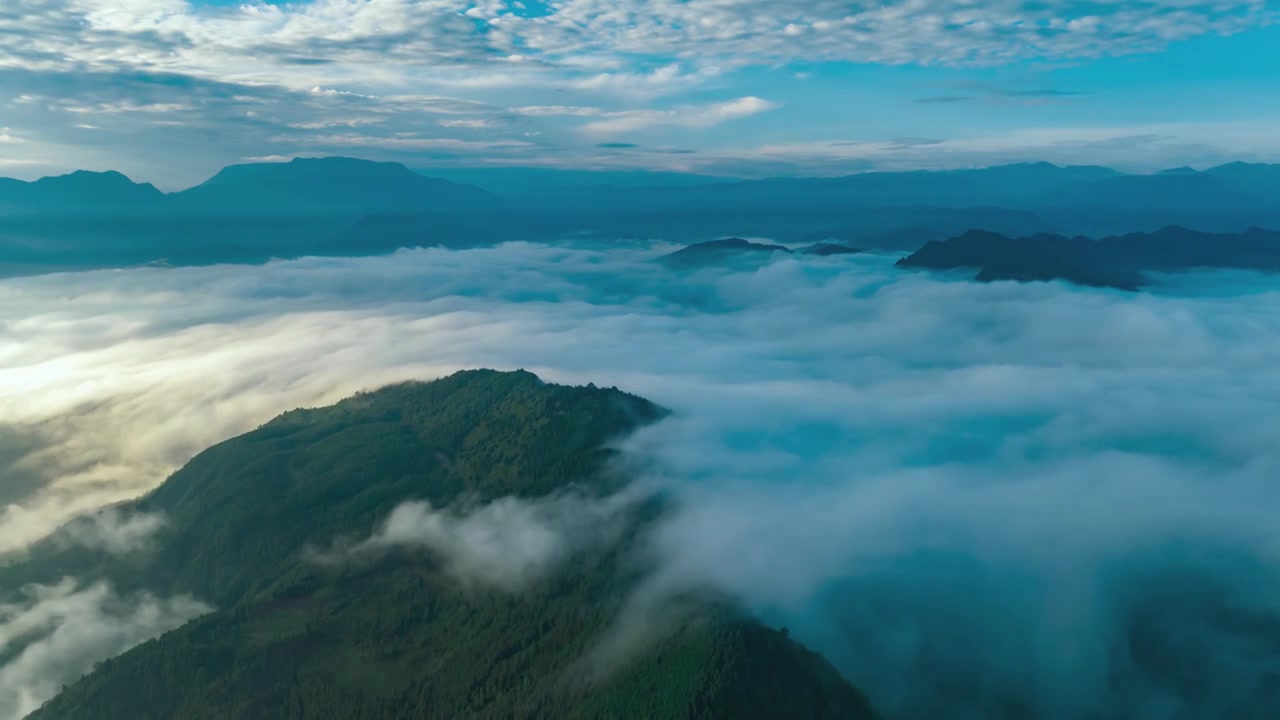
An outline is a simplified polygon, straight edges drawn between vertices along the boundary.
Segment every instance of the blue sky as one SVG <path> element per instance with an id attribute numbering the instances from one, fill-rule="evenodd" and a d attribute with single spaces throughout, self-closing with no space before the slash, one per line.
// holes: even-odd
<path id="1" fill-rule="evenodd" d="M 748 176 L 976 166 L 1023 160 L 1106 164 L 1136 172 L 1240 160 L 1280 162 L 1280 2 L 1216 0 L 904 0 L 882 3 L 817 0 L 322 0 L 294 3 L 209 0 L 12 0 L 0 8 L 0 174 L 30 178 L 77 168 L 114 169 L 170 189 L 198 182 L 224 164 L 305 155 L 342 154 L 403 161 L 415 167 L 497 165 L 670 170 Z"/>

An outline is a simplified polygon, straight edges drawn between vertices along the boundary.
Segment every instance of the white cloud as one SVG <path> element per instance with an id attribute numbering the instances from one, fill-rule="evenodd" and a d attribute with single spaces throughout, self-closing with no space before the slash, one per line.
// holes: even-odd
<path id="1" fill-rule="evenodd" d="M 347 127 L 352 128 L 371 125 L 376 125 L 386 122 L 386 117 L 355 117 L 353 118 L 331 118 L 301 122 L 290 123 L 289 127 L 297 129 L 310 130 L 326 129 L 336 127 Z"/>
<path id="2" fill-rule="evenodd" d="M 603 118 L 585 124 L 582 129 L 586 132 L 598 134 L 624 133 L 668 126 L 699 128 L 712 127 L 727 121 L 756 114 L 777 108 L 776 104 L 757 97 L 749 96 L 726 102 L 668 110 L 645 110 L 604 113 Z"/>
<path id="3" fill-rule="evenodd" d="M 167 113 L 191 110 L 192 106 L 179 103 L 162 103 L 136 104 L 126 101 L 111 103 L 104 103 L 92 106 L 84 106 L 70 105 L 63 108 L 68 112 L 80 114 L 144 113 Z"/>
<path id="4" fill-rule="evenodd" d="M 569 0 L 552 7 L 553 13 L 535 20 L 512 15 L 502 2 L 475 7 L 478 16 L 491 21 L 481 33 L 490 48 L 507 50 L 518 40 L 525 51 L 508 55 L 580 55 L 584 38 L 599 51 L 665 55 L 671 47 L 697 48 L 688 57 L 740 58 L 736 62 L 757 63 L 766 58 L 819 56 L 859 61 L 1005 61 L 1010 56 L 1076 56 L 1149 49 L 1177 39 L 1212 32 L 1229 32 L 1276 16 L 1263 0 L 1227 2 L 1173 0 L 1157 9 L 1142 3 L 1117 2 L 1100 8 L 1102 15 L 1074 17 L 1078 11 L 1068 2 L 1035 3 L 1007 0 L 987 3 L 980 9 L 962 0 L 885 4 L 812 0 L 800 5 L 781 6 L 762 0 L 733 0 L 715 3 L 603 3 L 598 0 Z M 271 23 L 260 22 L 263 13 L 246 10 L 237 18 L 244 28 L 275 30 L 284 41 L 316 37 L 316 28 L 330 29 L 329 40 L 381 39 L 399 31 L 433 29 L 426 36 L 443 45 L 440 21 L 459 10 L 459 2 L 439 1 L 353 3 L 349 0 L 331 0 L 271 14 Z M 145 4 L 159 7 L 143 15 L 100 26 L 125 31 L 165 25 L 156 19 L 161 12 L 170 17 L 177 4 L 164 0 Z M 455 54 L 462 48 L 457 45 L 425 47 Z M 658 72 L 672 78 L 677 74 L 669 66 Z M 108 16 L 89 14 L 94 25 Z M 796 37 L 817 35 L 807 42 Z M 179 20 L 169 27 L 189 25 Z"/>
<path id="5" fill-rule="evenodd" d="M 425 140 L 359 144 L 406 156 L 439 149 L 425 138 L 462 142 L 477 129 L 492 130 L 490 139 L 540 138 L 534 154 L 508 146 L 453 146 L 480 161 L 602 165 L 613 161 L 595 155 L 567 120 L 517 111 L 511 120 L 492 104 L 509 96 L 525 106 L 605 107 L 599 120 L 587 124 L 588 134 L 661 127 L 674 129 L 708 127 L 717 121 L 686 108 L 695 90 L 730 95 L 765 94 L 746 70 L 837 62 L 963 66 L 1018 65 L 1157 51 L 1181 39 L 1258 27 L 1276 21 L 1276 8 L 1265 0 L 1138 2 L 916 0 L 888 3 L 812 0 L 796 3 L 738 0 L 683 2 L 563 0 L 534 17 L 498 0 L 318 0 L 303 3 L 210 5 L 179 0 L 11 0 L 0 12 L 0 34 L 21 40 L 0 45 L 0 91 L 12 92 L 12 132 L 0 136 L 7 149 L 26 139 L 20 158 L 25 177 L 89 166 L 156 175 L 150 179 L 163 187 L 189 186 L 237 157 L 280 154 L 321 145 L 332 127 L 369 127 L 369 137 L 415 131 Z M 745 163 L 635 156 L 629 160 L 677 170 L 710 163 L 741 168 Z M 815 162 L 789 167 L 756 167 L 756 173 L 802 170 Z M 182 157 L 178 163 L 147 159 L 162 154 Z M 145 119 L 179 111 L 182 119 Z M 440 113 L 463 115 L 438 122 Z M 148 153 L 137 144 L 145 133 Z M 332 144 L 333 153 L 353 144 Z"/>
<path id="6" fill-rule="evenodd" d="M 593 117 L 605 115 L 606 111 L 598 107 L 575 106 L 524 106 L 511 109 L 517 114 L 535 117 L 570 116 L 577 117 Z"/>
<path id="7" fill-rule="evenodd" d="M 1196 607 L 1197 597 L 1255 613 L 1260 623 L 1274 622 L 1280 583 L 1280 535 L 1273 518 L 1280 456 L 1269 422 L 1280 410 L 1273 360 L 1280 351 L 1280 298 L 1269 275 L 1214 273 L 1169 277 L 1152 292 L 1128 294 L 1051 284 L 976 283 L 896 270 L 887 256 L 784 259 L 752 272 L 708 271 L 675 277 L 649 259 L 663 248 L 595 250 L 512 245 L 464 252 L 423 250 L 365 259 L 309 259 L 251 267 L 98 272 L 0 281 L 0 349 L 0 422 L 42 433 L 30 467 L 47 471 L 45 486 L 19 499 L 0 520 L 0 538 L 18 547 L 85 508 L 144 492 L 196 451 L 292 407 L 329 402 L 362 388 L 469 367 L 528 368 L 548 380 L 616 385 L 672 408 L 675 417 L 634 437 L 626 451 L 675 494 L 675 505 L 647 546 L 658 568 L 626 619 L 642 621 L 671 594 L 704 588 L 731 594 L 829 656 L 889 712 L 936 718 L 937 702 L 957 710 L 997 701 L 1021 701 L 1049 716 L 1082 717 L 1093 700 L 1126 717 L 1159 702 L 1190 717 L 1208 717 L 1263 687 L 1275 649 L 1270 634 L 1234 635 Z M 402 508 L 394 537 L 420 543 L 483 578 L 553 570 L 567 511 L 504 501 L 462 510 Z M 1192 647 L 1199 696 L 1179 696 L 1181 666 L 1146 665 L 1133 634 Z M 1187 600 L 1153 615 L 1143 603 Z M 458 533 L 485 539 L 459 550 Z"/>
<path id="8" fill-rule="evenodd" d="M 501 123 L 493 119 L 477 118 L 464 118 L 460 119 L 450 119 L 436 121 L 439 126 L 448 128 L 485 129 L 500 127 Z"/>
<path id="9" fill-rule="evenodd" d="M 683 3 L 636 1 L 568 0 L 548 6 L 549 14 L 526 18 L 502 2 L 469 3 L 462 0 L 329 0 L 283 5 L 246 4 L 222 8 L 195 7 L 182 0 L 23 0 L 16 12 L 0 16 L 0 29 L 27 36 L 28 42 L 0 53 L 0 66 L 103 69 L 120 67 L 184 73 L 238 82 L 275 82 L 299 88 L 357 78 L 374 85 L 420 77 L 482 83 L 534 64 L 565 70 L 610 67 L 624 57 L 652 58 L 657 69 L 647 74 L 605 72 L 587 74 L 576 81 L 587 87 L 627 84 L 669 85 L 682 77 L 681 63 L 691 63 L 695 77 L 725 65 L 763 65 L 793 60 L 901 63 L 990 64 L 1029 58 L 1068 58 L 1151 51 L 1178 39 L 1212 33 L 1228 33 L 1275 19 L 1275 11 L 1263 0 L 1224 2 L 1173 0 L 1164 3 L 1114 2 L 1097 5 L 1092 16 L 1070 1 L 992 0 L 979 8 L 964 0 L 882 3 L 817 0 L 786 4 L 755 0 Z M 454 73 L 459 64 L 486 71 Z"/>
<path id="10" fill-rule="evenodd" d="M 587 76 L 569 83 L 570 88 L 581 91 L 600 91 L 639 98 L 669 95 L 678 91 L 696 87 L 718 77 L 722 70 L 716 65 L 698 65 L 690 69 L 679 63 L 671 63 L 647 72 L 620 71 L 615 69 Z"/>
<path id="11" fill-rule="evenodd" d="M 241 158 L 241 162 L 248 163 L 285 163 L 290 162 L 297 156 L 273 155 L 266 155 L 264 156 L 253 156 Z"/>
<path id="12" fill-rule="evenodd" d="M 608 497 L 595 497 L 573 490 L 539 499 L 501 498 L 485 504 L 465 503 L 453 509 L 437 509 L 427 502 L 408 502 L 396 508 L 375 535 L 352 550 L 356 555 L 398 547 L 421 548 L 439 555 L 445 570 L 462 583 L 516 592 L 547 576 L 578 553 L 615 541 L 625 527 L 626 513 L 645 495 L 635 487 Z"/>
<path id="13" fill-rule="evenodd" d="M 728 101 L 663 110 L 606 110 L 602 108 L 589 106 L 524 106 L 511 109 L 515 114 L 532 117 L 560 117 L 601 118 L 584 124 L 581 128 L 585 132 L 598 134 L 619 133 L 673 126 L 695 128 L 711 127 L 733 119 L 745 117 L 775 109 L 779 106 L 759 97 L 747 96 Z"/>
<path id="14" fill-rule="evenodd" d="M 0 669 L 0 720 L 20 720 L 56 694 L 63 685 L 77 680 L 97 663 L 182 624 L 192 618 L 210 611 L 208 607 L 188 597 L 160 599 L 149 596 L 121 597 L 104 584 L 81 588 L 74 580 L 68 579 L 55 586 L 34 586 L 26 589 L 22 602 L 0 605 L 0 657 L 15 653 Z"/>
<path id="15" fill-rule="evenodd" d="M 151 548 L 154 535 L 165 525 L 164 517 L 154 514 L 125 514 L 113 507 L 109 507 L 76 519 L 61 528 L 55 539 L 65 545 L 74 545 L 103 550 L 111 554 L 122 555 L 144 551 Z"/>

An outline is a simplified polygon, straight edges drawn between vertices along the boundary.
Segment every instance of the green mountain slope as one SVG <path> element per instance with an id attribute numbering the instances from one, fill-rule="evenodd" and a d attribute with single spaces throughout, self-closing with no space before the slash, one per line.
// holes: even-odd
<path id="1" fill-rule="evenodd" d="M 821 658 L 714 599 L 699 599 L 690 612 L 608 674 L 592 661 L 643 569 L 623 560 L 639 523 L 661 509 L 659 500 L 639 505 L 618 520 L 631 530 L 572 555 L 554 572 L 536 577 L 517 591 L 462 583 L 438 553 L 404 548 L 339 563 L 316 562 L 314 549 L 333 549 L 335 540 L 368 538 L 404 500 L 427 500 L 439 508 L 470 498 L 479 503 L 510 496 L 541 499 L 575 485 L 589 496 L 613 492 L 624 479 L 610 468 L 607 441 L 664 415 L 663 409 L 616 390 L 546 385 L 531 374 L 473 371 L 432 382 L 401 385 L 354 397 L 332 407 L 289 412 L 257 430 L 204 451 L 153 493 L 123 508 L 124 512 L 159 512 L 168 519 L 151 552 L 121 558 L 49 542 L 25 561 L 0 570 L 0 589 L 67 576 L 111 579 L 118 587 L 193 594 L 221 609 L 100 665 L 32 715 L 36 720 L 184 718 L 871 718 L 867 701 Z"/>

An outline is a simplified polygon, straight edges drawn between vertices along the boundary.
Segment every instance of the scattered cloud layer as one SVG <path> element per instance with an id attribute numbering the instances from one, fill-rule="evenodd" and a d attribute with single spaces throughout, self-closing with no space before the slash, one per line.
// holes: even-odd
<path id="1" fill-rule="evenodd" d="M 0 131 L 1 140 L 24 163 L 5 162 L 23 176 L 87 166 L 143 173 L 163 187 L 190 184 L 241 158 L 360 148 L 429 165 L 449 162 L 580 165 L 596 159 L 593 135 L 660 127 L 682 134 L 677 143 L 721 148 L 727 144 L 705 132 L 723 120 L 785 105 L 798 77 L 814 84 L 813 68 L 854 64 L 926 67 L 948 78 L 965 68 L 1059 66 L 1155 52 L 1191 38 L 1239 33 L 1274 23 L 1278 9 L 1268 0 L 1137 2 L 913 0 L 878 2 L 728 0 L 683 2 L 562 0 L 534 12 L 506 0 L 321 0 L 292 3 L 195 3 L 185 0 L 13 0 L 0 10 L 0 105 L 12 130 Z M 857 121 L 863 110 L 841 98 L 853 85 L 812 85 L 822 101 L 847 117 L 846 139 L 876 140 L 885 130 Z M 512 109 L 531 105 L 571 105 L 596 109 L 591 115 L 528 116 Z M 987 92 L 1000 108 L 1062 101 L 1064 97 Z M 741 133 L 732 144 L 746 161 L 763 136 Z M 795 130 L 813 120 L 811 111 L 783 109 L 793 114 L 791 142 L 807 139 Z M 982 94 L 970 91 L 918 96 L 927 103 L 965 100 Z M 180 164 L 137 158 L 143 149 L 181 160 Z M 359 127 L 359 135 L 325 131 Z M 889 93 L 876 102 L 899 102 Z"/>
<path id="2" fill-rule="evenodd" d="M 879 3 L 814 0 L 783 6 L 763 0 L 677 3 L 673 2 L 569 0 L 548 5 L 546 13 L 531 17 L 503 0 L 326 0 L 280 5 L 248 3 L 220 7 L 194 6 L 183 0 L 21 0 L 0 18 L 0 30 L 29 39 L 27 43 L 7 46 L 0 63 L 21 68 L 139 69 L 154 72 L 175 72 L 234 82 L 272 82 L 301 88 L 360 69 L 374 82 L 392 83 L 413 75 L 434 73 L 461 82 L 465 71 L 479 67 L 500 78 L 550 66 L 580 73 L 587 79 L 615 77 L 624 57 L 647 58 L 658 67 L 671 68 L 673 58 L 694 65 L 757 65 L 794 60 L 838 60 L 883 63 L 1002 64 L 1018 59 L 1090 57 L 1151 51 L 1182 38 L 1238 31 L 1275 17 L 1265 0 L 1222 2 L 1179 0 L 1164 3 L 1116 2 L 1086 6 L 1066 1 L 991 0 L 979 6 L 960 0 Z"/>
<path id="3" fill-rule="evenodd" d="M 83 509 L 142 492 L 200 448 L 257 425 L 286 408 L 322 403 L 393 380 L 436 377 L 466 367 L 527 368 L 547 380 L 616 385 L 670 407 L 676 415 L 632 438 L 626 449 L 646 479 L 671 490 L 674 506 L 644 546 L 655 569 L 618 627 L 642 627 L 674 597 L 705 590 L 728 594 L 823 652 L 897 717 L 976 717 L 995 704 L 1022 704 L 1044 717 L 1080 717 L 1102 706 L 1124 717 L 1220 717 L 1258 700 L 1275 668 L 1275 638 L 1263 631 L 1239 634 L 1219 611 L 1227 607 L 1260 628 L 1272 624 L 1280 580 L 1274 482 L 1280 459 L 1268 422 L 1280 411 L 1274 368 L 1280 345 L 1280 298 L 1272 279 L 1242 272 L 1170 276 L 1151 292 L 1129 294 L 1049 284 L 988 284 L 895 269 L 891 257 L 785 258 L 754 271 L 708 270 L 678 277 L 651 260 L 666 247 L 552 248 L 517 244 L 469 251 L 417 250 L 382 258 L 297 260 L 260 266 L 130 270 L 4 280 L 1 291 L 0 341 L 0 419 L 30 441 L 31 470 L 47 472 L 10 493 L 0 538 L 30 541 Z M 552 571 L 565 550 L 594 537 L 564 522 L 585 512 L 572 499 L 452 509 L 405 505 L 377 537 L 438 552 L 455 572 L 489 586 Z M 1172 656 L 1151 656 L 1161 646 L 1186 648 Z"/>

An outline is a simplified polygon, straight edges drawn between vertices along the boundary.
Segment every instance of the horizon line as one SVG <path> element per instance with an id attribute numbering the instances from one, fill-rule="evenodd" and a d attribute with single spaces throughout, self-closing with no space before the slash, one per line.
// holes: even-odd
<path id="1" fill-rule="evenodd" d="M 1280 163 L 1252 162 L 1237 160 L 1198 168 L 1189 164 L 1147 172 L 1129 172 L 1098 164 L 1062 165 L 1042 160 L 1035 160 L 987 165 L 972 165 L 906 170 L 867 169 L 835 174 L 750 175 L 716 175 L 678 170 L 658 170 L 646 168 L 577 168 L 546 165 L 510 164 L 421 166 L 395 160 L 377 160 L 350 155 L 296 155 L 255 157 L 224 165 L 201 182 L 174 190 L 161 190 L 154 182 L 136 179 L 125 172 L 113 169 L 99 170 L 80 168 L 27 180 L 10 176 L 0 176 L 0 182 L 9 181 L 27 185 L 79 175 L 117 175 L 140 187 L 150 186 L 165 196 L 177 194 L 206 184 L 228 168 L 250 166 L 285 165 L 307 160 L 351 160 L 363 163 L 399 166 L 417 174 L 451 182 L 455 182 L 428 174 L 432 169 L 448 172 L 486 170 L 524 170 L 592 174 L 674 175 L 695 178 L 706 178 L 731 183 L 777 180 L 835 179 L 867 175 L 942 174 L 1019 167 L 1047 166 L 1060 170 L 1087 168 L 1107 170 L 1119 176 L 1149 177 L 1188 171 L 1199 174 L 1231 166 L 1263 167 L 1280 166 Z"/>

